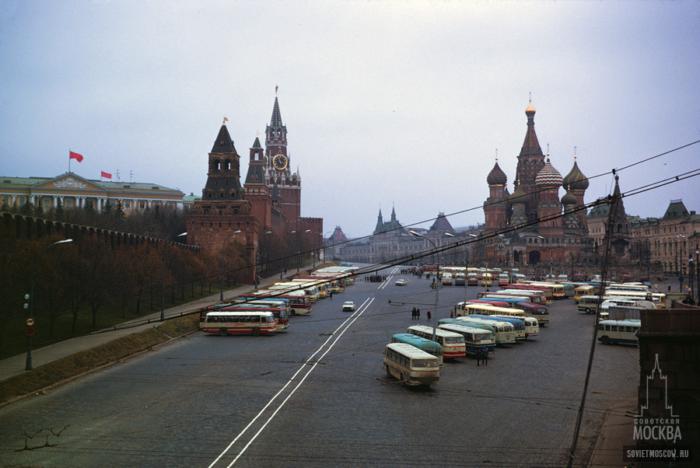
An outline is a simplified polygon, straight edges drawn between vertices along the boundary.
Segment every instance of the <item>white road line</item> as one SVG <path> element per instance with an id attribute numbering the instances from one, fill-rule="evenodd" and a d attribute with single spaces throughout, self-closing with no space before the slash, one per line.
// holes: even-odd
<path id="1" fill-rule="evenodd" d="M 360 316 L 364 311 L 360 312 L 365 305 L 370 301 L 369 297 L 360 306 L 357 310 L 341 323 L 324 342 L 314 353 L 310 355 L 304 363 L 292 376 L 287 382 L 268 402 L 246 426 L 217 457 L 208 467 L 212 468 L 247 431 L 268 408 L 274 401 L 294 380 L 297 376 L 323 348 L 347 322 L 353 319 L 359 312 Z"/>
<path id="2" fill-rule="evenodd" d="M 279 406 L 243 448 L 229 465 L 227 468 L 231 467 L 235 464 L 262 432 L 284 406 L 287 402 L 301 386 L 309 375 L 311 374 L 318 364 L 335 345 L 343 335 L 353 324 L 371 305 L 375 298 L 371 298 L 371 299 L 364 309 L 360 308 L 358 310 L 363 309 L 341 332 L 320 357 L 291 391 L 287 397 L 282 402 Z"/>

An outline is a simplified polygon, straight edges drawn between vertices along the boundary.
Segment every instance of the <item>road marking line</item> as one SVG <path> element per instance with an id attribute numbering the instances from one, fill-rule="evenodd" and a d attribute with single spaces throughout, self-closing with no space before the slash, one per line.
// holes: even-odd
<path id="1" fill-rule="evenodd" d="M 328 348 L 308 371 L 294 388 L 262 426 L 249 441 L 227 467 L 228 468 L 232 467 L 248 449 L 251 444 L 252 444 L 288 401 L 301 386 L 309 375 L 310 375 L 318 364 L 332 349 L 342 336 L 353 324 L 371 305 L 374 302 L 375 298 L 371 298 L 370 302 L 362 310 L 341 332 L 329 346 Z"/>
<path id="2" fill-rule="evenodd" d="M 344 325 L 360 312 L 360 310 L 371 300 L 368 297 L 360 306 L 357 310 L 341 323 L 316 351 L 312 354 L 306 360 L 287 382 L 268 402 L 245 427 L 217 457 L 208 467 L 212 468 L 247 431 L 268 408 L 274 401 L 293 381 L 296 377 L 323 348 L 335 335 Z M 375 298 L 371 298 L 372 302 Z"/>

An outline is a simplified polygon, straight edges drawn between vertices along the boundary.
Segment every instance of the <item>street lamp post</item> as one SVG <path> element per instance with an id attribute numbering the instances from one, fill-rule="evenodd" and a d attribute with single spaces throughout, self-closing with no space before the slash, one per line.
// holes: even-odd
<path id="1" fill-rule="evenodd" d="M 439 258 L 439 253 L 436 257 L 436 275 L 437 281 L 435 285 L 435 300 L 434 305 L 435 319 L 434 317 L 435 322 L 431 319 L 433 330 L 433 335 L 432 339 L 435 340 L 436 334 L 436 326 L 433 324 L 438 320 L 437 315 L 437 311 L 439 303 L 439 289 L 441 285 L 440 275 Z M 435 241 L 413 230 L 409 230 L 409 233 L 415 237 L 419 237 L 428 241 L 432 245 L 434 249 L 438 247 Z M 448 237 L 454 237 L 454 235 L 448 232 L 445 232 L 444 235 Z"/>

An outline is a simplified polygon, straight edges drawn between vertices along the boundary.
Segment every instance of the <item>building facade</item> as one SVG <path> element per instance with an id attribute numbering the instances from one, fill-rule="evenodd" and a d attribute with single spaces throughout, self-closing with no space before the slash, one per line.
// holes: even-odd
<path id="1" fill-rule="evenodd" d="M 55 177 L 0 177 L 0 204 L 4 209 L 13 208 L 20 208 L 27 205 L 47 211 L 60 208 L 65 209 L 86 208 L 101 212 L 107 209 L 120 207 L 127 214 L 136 211 L 159 208 L 182 209 L 184 193 L 179 190 L 148 182 L 105 181 L 84 178 L 72 172 L 67 172 Z"/>
<path id="2" fill-rule="evenodd" d="M 631 242 L 630 253 L 634 260 L 644 269 L 687 277 L 695 274 L 693 266 L 699 261 L 700 247 L 700 216 L 694 211 L 689 211 L 681 199 L 671 200 L 663 216 L 659 218 L 649 218 L 629 217 L 629 227 Z"/>

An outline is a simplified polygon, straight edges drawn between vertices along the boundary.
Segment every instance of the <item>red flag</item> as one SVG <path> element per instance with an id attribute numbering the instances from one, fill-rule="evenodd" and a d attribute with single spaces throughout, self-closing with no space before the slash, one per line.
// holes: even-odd
<path id="1" fill-rule="evenodd" d="M 105 171 L 101 171 L 101 177 L 104 178 L 108 179 L 112 179 L 112 174 L 108 172 Z"/>
<path id="2" fill-rule="evenodd" d="M 80 163 L 84 159 L 83 155 L 80 154 L 72 151 L 69 151 L 69 159 L 74 159 L 78 161 Z"/>

